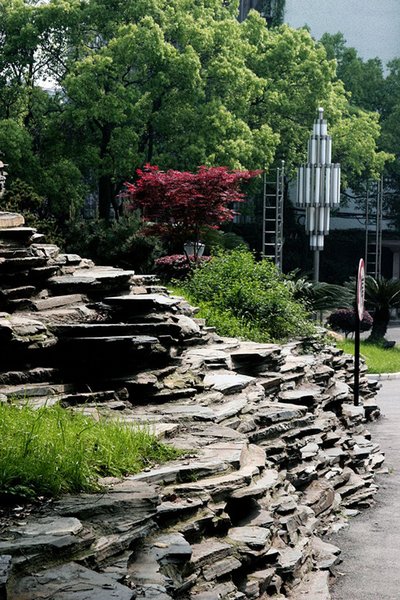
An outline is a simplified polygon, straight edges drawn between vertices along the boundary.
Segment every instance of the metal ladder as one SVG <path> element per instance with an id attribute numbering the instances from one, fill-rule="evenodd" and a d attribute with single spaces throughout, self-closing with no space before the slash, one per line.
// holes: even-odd
<path id="1" fill-rule="evenodd" d="M 366 274 L 371 276 L 376 279 L 381 277 L 382 249 L 382 227 L 383 205 L 383 191 L 384 185 L 383 175 L 376 185 L 376 190 L 373 190 L 373 200 L 375 196 L 376 202 L 371 203 L 370 186 L 367 182 L 366 205 L 365 228 L 365 268 Z"/>
<path id="2" fill-rule="evenodd" d="M 283 218 L 284 196 L 284 161 L 281 161 L 281 167 L 276 168 L 276 177 L 275 181 L 267 181 L 267 174 L 264 172 L 263 201 L 263 226 L 262 249 L 262 255 L 271 259 L 275 264 L 280 272 L 282 269 L 283 245 Z"/>

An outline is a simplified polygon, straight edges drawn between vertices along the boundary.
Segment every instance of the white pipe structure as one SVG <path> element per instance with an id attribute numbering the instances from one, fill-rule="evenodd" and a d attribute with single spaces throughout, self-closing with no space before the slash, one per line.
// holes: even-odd
<path id="1" fill-rule="evenodd" d="M 330 209 L 340 205 L 340 164 L 331 163 L 332 140 L 327 131 L 327 121 L 323 119 L 324 109 L 319 107 L 318 112 L 308 144 L 307 162 L 298 168 L 297 185 L 297 205 L 306 209 L 306 231 L 309 235 L 311 249 L 317 252 L 324 249 L 324 236 L 329 233 L 330 217 Z M 318 274 L 314 273 L 314 278 L 318 282 Z"/>

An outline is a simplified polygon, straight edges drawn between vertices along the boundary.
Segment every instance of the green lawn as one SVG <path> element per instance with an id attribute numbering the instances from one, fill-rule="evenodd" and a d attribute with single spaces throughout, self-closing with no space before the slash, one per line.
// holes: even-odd
<path id="1" fill-rule="evenodd" d="M 369 372 L 375 374 L 400 372 L 400 348 L 385 349 L 381 347 L 367 343 L 361 341 L 360 353 L 365 360 L 367 364 Z M 337 342 L 337 345 L 347 353 L 354 354 L 354 340 L 347 340 L 342 342 Z"/>

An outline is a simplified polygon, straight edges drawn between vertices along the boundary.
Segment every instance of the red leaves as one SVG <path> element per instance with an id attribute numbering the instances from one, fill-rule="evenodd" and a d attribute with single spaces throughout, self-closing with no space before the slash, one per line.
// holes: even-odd
<path id="1" fill-rule="evenodd" d="M 199 239 L 200 230 L 206 228 L 218 228 L 220 224 L 234 219 L 235 212 L 230 206 L 235 203 L 244 201 L 244 195 L 240 190 L 240 184 L 258 175 L 260 171 L 230 171 L 225 167 L 199 167 L 197 173 L 185 172 L 170 170 L 163 172 L 156 166 L 146 165 L 143 170 L 137 169 L 138 180 L 135 184 L 125 183 L 126 189 L 123 195 L 130 200 L 129 209 L 141 209 L 144 220 L 151 223 L 146 227 L 149 232 L 184 240 L 192 238 Z"/>

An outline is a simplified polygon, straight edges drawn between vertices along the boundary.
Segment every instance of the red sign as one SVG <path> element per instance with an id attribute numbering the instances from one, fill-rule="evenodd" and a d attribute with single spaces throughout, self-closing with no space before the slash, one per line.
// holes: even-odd
<path id="1" fill-rule="evenodd" d="M 358 314 L 360 321 L 362 321 L 364 310 L 365 288 L 365 269 L 364 260 L 360 259 L 359 263 L 357 281 L 357 289 L 356 293 L 357 307 Z"/>

